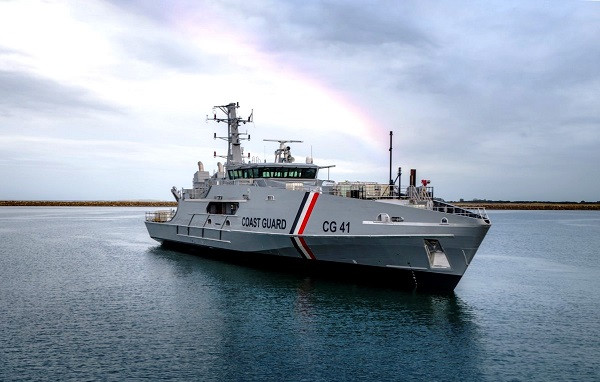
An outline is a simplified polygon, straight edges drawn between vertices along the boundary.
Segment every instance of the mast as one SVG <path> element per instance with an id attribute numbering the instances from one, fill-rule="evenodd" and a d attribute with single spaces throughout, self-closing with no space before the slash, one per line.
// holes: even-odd
<path id="1" fill-rule="evenodd" d="M 395 183 L 395 182 L 392 178 L 392 149 L 393 151 L 392 140 L 393 133 L 391 130 L 389 133 L 390 137 L 389 154 L 389 182 L 390 192 L 392 195 L 393 191 L 393 187 Z"/>
<path id="2" fill-rule="evenodd" d="M 228 118 L 218 118 L 215 112 L 212 119 L 213 120 L 219 122 L 227 122 L 228 126 L 228 137 L 217 137 L 216 132 L 214 137 L 228 141 L 228 153 L 226 158 L 227 160 L 226 165 L 243 163 L 242 155 L 241 140 L 250 140 L 250 136 L 246 133 L 239 133 L 239 123 L 244 124 L 248 122 L 252 122 L 253 112 L 251 114 L 246 120 L 236 116 L 236 109 L 239 108 L 239 103 L 229 103 L 228 105 L 214 106 L 213 110 L 219 108 Z M 242 138 L 245 134 L 248 138 Z"/>

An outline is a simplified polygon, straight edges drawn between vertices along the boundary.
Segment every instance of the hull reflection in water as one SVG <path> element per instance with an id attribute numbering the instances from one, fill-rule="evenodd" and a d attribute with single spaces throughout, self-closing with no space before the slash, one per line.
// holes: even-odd
<path id="1" fill-rule="evenodd" d="M 223 380 L 250 379 L 266 372 L 257 365 L 271 365 L 267 374 L 271 380 L 300 380 L 309 376 L 317 379 L 338 380 L 354 379 L 358 375 L 386 381 L 399 373 L 408 378 L 429 378 L 433 380 L 483 380 L 482 355 L 486 353 L 474 309 L 454 294 L 424 294 L 360 285 L 293 273 L 275 272 L 190 256 L 158 247 L 153 251 L 153 255 L 165 259 L 164 265 L 183 279 L 187 285 L 197 280 L 197 288 L 173 291 L 173 299 L 179 304 L 206 312 L 205 316 L 217 315 L 214 320 L 198 323 L 210 330 L 211 344 L 219 344 L 212 350 L 221 357 L 204 365 Z M 222 365 L 222 358 L 236 360 Z"/>

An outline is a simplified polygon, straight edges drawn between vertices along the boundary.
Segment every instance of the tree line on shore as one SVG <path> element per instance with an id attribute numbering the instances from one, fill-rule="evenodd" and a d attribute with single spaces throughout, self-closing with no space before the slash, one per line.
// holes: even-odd
<path id="1" fill-rule="evenodd" d="M 465 208 L 474 207 L 483 207 L 491 210 L 495 209 L 500 210 L 600 210 L 600 201 L 596 202 L 587 202 L 583 201 L 579 202 L 518 201 L 486 200 L 475 199 L 471 201 L 466 201 L 462 200 L 452 203 Z M 0 202 L 0 206 L 32 206 L 61 207 L 176 207 L 177 203 L 173 201 L 89 201 L 56 201 L 38 200 L 34 201 L 14 200 L 5 200 Z"/>
<path id="2" fill-rule="evenodd" d="M 34 201 L 14 200 L 7 200 L 5 201 L 0 201 L 0 206 L 34 206 L 79 207 L 165 207 L 163 206 L 173 207 L 177 206 L 177 203 L 173 201 L 58 201 L 38 200 Z"/>

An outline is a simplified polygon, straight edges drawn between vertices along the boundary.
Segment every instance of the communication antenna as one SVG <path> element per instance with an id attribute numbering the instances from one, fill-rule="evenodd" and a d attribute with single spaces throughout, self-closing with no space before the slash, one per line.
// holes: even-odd
<path id="1" fill-rule="evenodd" d="M 279 149 L 275 150 L 274 155 L 275 153 L 275 163 L 292 163 L 296 160 L 291 154 L 291 148 L 288 146 L 286 146 L 286 143 L 303 143 L 303 141 L 293 140 L 287 140 L 267 139 L 263 139 L 263 141 L 278 142 L 280 145 Z"/>
<path id="2" fill-rule="evenodd" d="M 227 159 L 226 165 L 238 163 L 243 164 L 241 142 L 243 140 L 250 140 L 250 135 L 246 133 L 239 133 L 239 125 L 253 122 L 253 109 L 248 118 L 244 119 L 236 116 L 236 109 L 239 108 L 239 102 L 235 103 L 229 103 L 228 105 L 216 106 L 213 107 L 213 117 L 211 118 L 207 115 L 207 120 L 215 121 L 218 123 L 223 122 L 227 122 L 228 128 L 228 135 L 225 137 L 218 136 L 214 132 L 214 139 L 220 139 L 228 141 L 228 151 L 227 156 L 219 155 L 215 151 L 214 156 L 217 157 L 217 156 Z M 217 110 L 219 110 L 226 115 L 226 118 L 217 118 Z"/>

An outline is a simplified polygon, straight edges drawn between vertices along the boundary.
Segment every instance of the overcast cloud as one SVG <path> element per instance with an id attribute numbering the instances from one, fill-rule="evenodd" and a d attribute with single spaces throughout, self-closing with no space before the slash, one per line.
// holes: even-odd
<path id="1" fill-rule="evenodd" d="M 312 152 L 318 165 L 338 165 L 330 171 L 333 179 L 387 182 L 389 130 L 394 130 L 394 167 L 403 166 L 405 185 L 409 168 L 418 168 L 418 178 L 430 178 L 438 196 L 451 200 L 479 198 L 511 200 L 600 201 L 600 43 L 600 1 L 513 2 L 333 1 L 170 1 L 0 1 L 0 199 L 169 199 L 171 185 L 189 187 L 198 159 L 211 171 L 217 167 L 212 151 L 227 152 L 221 141 L 212 140 L 213 133 L 223 134 L 222 125 L 205 123 L 214 106 L 239 101 L 243 117 L 254 109 L 255 123 L 246 126 L 253 139 L 243 145 L 247 153 L 271 160 L 274 147 L 261 139 L 304 139 L 304 143 L 295 145 L 294 156 L 300 160 Z"/>

